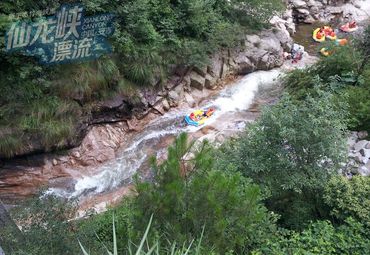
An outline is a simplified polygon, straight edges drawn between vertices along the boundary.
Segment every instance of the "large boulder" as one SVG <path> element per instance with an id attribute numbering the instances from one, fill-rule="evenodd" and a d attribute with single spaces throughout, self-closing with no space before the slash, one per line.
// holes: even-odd
<path id="1" fill-rule="evenodd" d="M 254 71 L 256 67 L 251 61 L 248 57 L 241 55 L 235 59 L 236 65 L 236 70 L 235 70 L 238 75 L 245 75 L 250 73 Z"/>
<path id="2" fill-rule="evenodd" d="M 215 89 L 217 86 L 217 79 L 213 77 L 209 74 L 206 74 L 205 79 L 205 87 L 208 89 Z"/>
<path id="3" fill-rule="evenodd" d="M 190 86 L 199 90 L 203 90 L 205 83 L 205 78 L 197 73 L 193 71 L 194 72 L 191 72 L 189 76 L 190 78 Z"/>
<path id="4" fill-rule="evenodd" d="M 273 68 L 281 66 L 284 62 L 283 58 L 279 54 L 269 53 L 262 56 L 262 57 L 259 61 L 257 67 L 258 69 L 263 70 L 269 70 Z"/>

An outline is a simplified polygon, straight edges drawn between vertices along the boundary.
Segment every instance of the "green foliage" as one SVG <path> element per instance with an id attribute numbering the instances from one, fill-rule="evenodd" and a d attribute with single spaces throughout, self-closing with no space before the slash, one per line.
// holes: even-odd
<path id="1" fill-rule="evenodd" d="M 263 255 L 298 254 L 307 255 L 318 254 L 316 255 L 323 254 L 329 255 L 333 254 L 352 254 L 356 255 L 369 254 L 370 246 L 370 232 L 362 224 L 357 222 L 352 219 L 347 219 L 345 224 L 335 228 L 333 225 L 326 221 L 319 221 L 310 225 L 307 229 L 300 233 L 292 232 L 281 232 L 277 239 L 271 242 L 267 245 L 256 250 L 251 254 L 258 255 Z"/>
<path id="2" fill-rule="evenodd" d="M 361 61 L 360 52 L 354 48 L 349 46 L 343 46 L 336 49 L 335 54 L 330 55 L 329 57 L 321 58 L 317 63 L 310 67 L 305 69 L 297 69 L 289 73 L 288 74 L 283 81 L 284 85 L 291 94 L 300 99 L 304 98 L 308 94 L 312 94 L 314 91 L 314 87 L 320 84 L 323 89 L 334 91 L 338 90 L 338 89 L 355 83 L 357 78 L 357 68 L 359 68 Z M 336 82 L 340 84 L 333 84 Z"/>
<path id="3" fill-rule="evenodd" d="M 75 207 L 73 203 L 66 203 L 53 196 L 45 196 L 41 199 L 37 198 L 28 200 L 23 206 L 13 210 L 12 215 L 15 221 L 22 226 L 23 239 L 15 244 L 11 232 L 5 231 L 0 234 L 3 240 L 8 240 L 2 244 L 8 254 L 48 255 L 51 254 L 77 254 L 79 248 L 75 238 L 75 230 L 76 226 L 75 222 L 69 220 L 75 216 Z"/>
<path id="4" fill-rule="evenodd" d="M 325 184 L 336 171 L 338 164 L 343 161 L 345 153 L 345 125 L 343 113 L 333 104 L 333 95 L 320 91 L 316 92 L 322 96 L 316 98 L 308 97 L 303 101 L 295 102 L 287 95 L 275 106 L 264 109 L 260 118 L 256 123 L 249 126 L 243 136 L 228 148 L 224 149 L 224 155 L 219 157 L 220 165 L 224 162 L 231 162 L 236 165 L 237 169 L 246 176 L 251 178 L 265 189 L 271 196 L 267 201 L 268 208 L 282 215 L 281 223 L 285 226 L 299 228 L 311 220 L 325 216 L 325 208 L 322 208 L 322 202 L 320 196 Z"/>
<path id="5" fill-rule="evenodd" d="M 351 130 L 366 130 L 370 132 L 370 84 L 366 80 L 366 85 L 347 88 L 343 91 L 343 95 L 339 97 L 340 100 L 347 101 L 349 106 L 348 111 L 349 109 L 349 121 L 348 125 Z M 370 78 L 370 68 L 363 74 L 366 75 L 367 80 Z"/>
<path id="6" fill-rule="evenodd" d="M 368 177 L 356 176 L 349 180 L 349 179 L 340 176 L 336 176 L 330 180 L 325 188 L 324 199 L 327 204 L 331 207 L 331 213 L 337 220 L 344 221 L 347 217 L 351 217 L 364 224 L 370 227 L 370 216 L 368 210 L 370 207 L 370 178 Z"/>

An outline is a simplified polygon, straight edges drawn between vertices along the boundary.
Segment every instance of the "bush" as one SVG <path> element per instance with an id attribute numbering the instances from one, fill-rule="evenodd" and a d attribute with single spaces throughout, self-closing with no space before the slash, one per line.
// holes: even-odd
<path id="1" fill-rule="evenodd" d="M 276 240 L 272 241 L 267 245 L 253 252 L 254 255 L 270 255 L 274 254 L 278 255 L 283 254 L 302 254 L 306 255 L 313 254 L 324 254 L 328 255 L 333 254 L 349 254 L 358 255 L 369 254 L 370 242 L 370 232 L 365 226 L 351 219 L 347 219 L 345 224 L 336 228 L 330 223 L 326 221 L 319 221 L 310 225 L 307 229 L 300 233 L 283 231 Z"/>
<path id="2" fill-rule="evenodd" d="M 351 217 L 355 219 L 365 225 L 369 227 L 370 225 L 370 216 L 368 210 L 370 207 L 370 177 L 355 176 L 350 180 L 344 177 L 340 176 L 336 176 L 330 180 L 325 188 L 324 197 L 325 202 L 331 207 L 331 213 L 334 217 L 342 222 L 347 218 Z"/>

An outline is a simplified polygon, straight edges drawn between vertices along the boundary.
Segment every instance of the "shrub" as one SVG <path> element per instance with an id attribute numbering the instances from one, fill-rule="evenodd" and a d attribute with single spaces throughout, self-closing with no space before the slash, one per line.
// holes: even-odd
<path id="1" fill-rule="evenodd" d="M 331 179 L 328 183 L 325 188 L 324 197 L 325 202 L 331 207 L 331 214 L 337 219 L 343 222 L 346 218 L 351 217 L 364 224 L 370 227 L 370 216 L 368 212 L 370 205 L 370 177 L 355 176 L 350 180 L 344 177 L 340 176 L 336 176 Z"/>
<path id="2" fill-rule="evenodd" d="M 283 231 L 276 240 L 271 241 L 268 245 L 261 248 L 251 253 L 255 255 L 301 254 L 309 255 L 310 254 L 349 254 L 360 255 L 369 253 L 370 243 L 370 232 L 365 226 L 351 219 L 347 219 L 345 224 L 336 228 L 330 223 L 326 221 L 320 221 L 313 223 L 306 229 L 300 233 Z"/>

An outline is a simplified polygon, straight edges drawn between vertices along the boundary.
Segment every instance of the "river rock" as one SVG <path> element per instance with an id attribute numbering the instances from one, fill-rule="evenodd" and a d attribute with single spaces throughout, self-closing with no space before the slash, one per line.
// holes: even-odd
<path id="1" fill-rule="evenodd" d="M 167 99 L 163 99 L 162 103 L 163 107 L 163 108 L 165 111 L 169 111 L 170 109 L 170 104 L 169 104 Z"/>
<path id="2" fill-rule="evenodd" d="M 195 72 L 191 72 L 190 77 L 190 86 L 199 90 L 203 90 L 205 82 L 205 78 L 200 75 L 199 74 Z"/>
<path id="3" fill-rule="evenodd" d="M 250 43 L 256 47 L 256 45 L 258 45 L 261 41 L 260 37 L 257 35 L 246 35 L 246 41 Z"/>
<path id="4" fill-rule="evenodd" d="M 172 107 L 177 107 L 179 105 L 180 97 L 179 93 L 177 91 L 173 90 L 168 93 L 168 102 L 171 108 Z"/>
<path id="5" fill-rule="evenodd" d="M 186 101 L 190 107 L 195 107 L 196 105 L 196 103 L 194 99 L 189 93 L 186 93 L 184 94 L 185 98 Z"/>
<path id="6" fill-rule="evenodd" d="M 300 14 L 304 16 L 306 16 L 310 15 L 310 11 L 308 9 L 304 8 L 300 8 L 295 10 Z"/>
<path id="7" fill-rule="evenodd" d="M 291 2 L 294 7 L 297 8 L 301 8 L 306 6 L 307 5 L 305 1 L 301 0 L 292 0 Z"/>
<path id="8" fill-rule="evenodd" d="M 255 70 L 255 66 L 248 57 L 241 55 L 242 56 L 238 56 L 235 60 L 237 65 L 237 69 L 236 71 L 238 75 L 245 75 L 250 73 L 254 71 Z"/>
<path id="9" fill-rule="evenodd" d="M 360 139 L 364 139 L 368 137 L 368 132 L 366 131 L 361 131 L 357 133 L 358 138 Z"/>
<path id="10" fill-rule="evenodd" d="M 359 151 L 364 148 L 366 147 L 366 146 L 369 142 L 365 140 L 361 140 L 359 141 L 354 145 L 354 149 L 357 151 Z"/>
<path id="11" fill-rule="evenodd" d="M 258 69 L 263 70 L 269 70 L 275 67 L 278 67 L 284 64 L 282 63 L 284 62 L 281 56 L 278 55 L 280 54 L 267 53 L 269 54 L 265 54 L 260 60 L 257 66 Z"/>
<path id="12" fill-rule="evenodd" d="M 207 66 L 207 73 L 216 78 L 221 78 L 221 73 L 223 62 L 223 58 L 221 55 L 221 53 L 213 55 L 210 60 L 210 65 Z"/>
<path id="13" fill-rule="evenodd" d="M 209 74 L 207 73 L 205 77 L 205 87 L 208 89 L 215 89 L 217 86 L 217 79 L 213 77 Z"/>
<path id="14" fill-rule="evenodd" d="M 311 24 L 315 22 L 317 20 L 313 19 L 315 18 L 310 15 L 308 15 L 303 22 L 307 24 Z"/>
<path id="15" fill-rule="evenodd" d="M 370 176 L 370 170 L 369 168 L 365 166 L 360 166 L 362 167 L 359 167 L 357 172 L 362 176 Z"/>
<path id="16" fill-rule="evenodd" d="M 367 159 L 369 159 L 370 157 L 370 149 L 364 149 L 364 148 L 360 150 L 361 155 Z M 367 163 L 366 161 L 365 163 Z"/>

